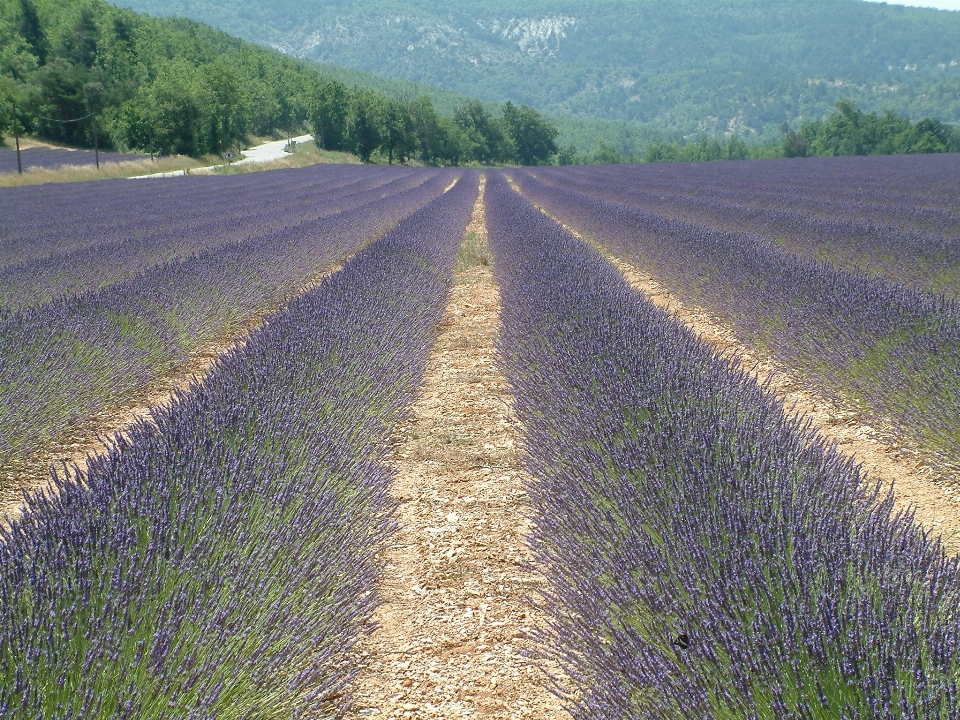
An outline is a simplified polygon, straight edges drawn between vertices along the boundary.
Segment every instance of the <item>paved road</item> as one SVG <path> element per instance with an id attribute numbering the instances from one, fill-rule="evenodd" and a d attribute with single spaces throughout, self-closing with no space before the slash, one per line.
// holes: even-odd
<path id="1" fill-rule="evenodd" d="M 287 146 L 288 140 L 281 140 L 266 143 L 256 147 L 243 151 L 243 159 L 233 163 L 239 165 L 266 162 L 281 159 L 286 156 L 284 149 Z M 312 135 L 304 135 L 292 139 L 297 143 L 302 143 L 312 141 Z"/>
<path id="2" fill-rule="evenodd" d="M 267 143 L 242 151 L 243 159 L 232 163 L 236 165 L 242 165 L 268 162 L 280 159 L 286 156 L 284 149 L 289 141 L 280 140 Z M 129 179 L 173 177 L 186 175 L 188 171 L 182 170 L 169 172 L 135 176 Z M 200 173 L 213 170 L 220 165 L 191 169 L 190 173 Z M 297 143 L 309 142 L 313 139 L 311 135 L 303 135 L 292 139 Z"/>

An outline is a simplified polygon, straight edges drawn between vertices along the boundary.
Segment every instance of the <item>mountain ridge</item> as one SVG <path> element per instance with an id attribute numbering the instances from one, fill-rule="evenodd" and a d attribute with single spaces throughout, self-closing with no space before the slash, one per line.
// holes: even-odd
<path id="1" fill-rule="evenodd" d="M 345 0 L 275 0 L 269 4 L 254 0 L 122 0 L 122 4 L 157 14 L 183 14 L 300 57 L 359 69 L 392 78 L 418 81 L 489 101 L 525 103 L 544 111 L 575 117 L 622 121 L 630 125 L 691 136 L 701 133 L 773 136 L 782 124 L 826 116 L 840 98 L 849 98 L 868 111 L 891 110 L 915 119 L 930 115 L 952 123 L 960 122 L 960 13 L 849 0 L 673 0 L 594 0 L 589 5 L 563 0 L 477 2 L 473 0 L 368 0 L 362 3 Z"/>

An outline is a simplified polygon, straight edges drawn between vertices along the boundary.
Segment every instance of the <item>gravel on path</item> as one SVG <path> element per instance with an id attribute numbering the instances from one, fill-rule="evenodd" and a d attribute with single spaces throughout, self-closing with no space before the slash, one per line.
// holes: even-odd
<path id="1" fill-rule="evenodd" d="M 531 629 L 543 621 L 530 599 L 545 581 L 531 566 L 519 432 L 510 414 L 507 382 L 496 366 L 494 344 L 498 331 L 499 299 L 491 270 L 483 217 L 482 190 L 461 252 L 459 267 L 439 338 L 433 349 L 424 384 L 407 421 L 396 430 L 392 458 L 397 473 L 393 491 L 399 503 L 399 529 L 387 554 L 380 604 L 374 618 L 378 629 L 357 644 L 362 669 L 353 686 L 354 704 L 347 718 L 458 718 L 463 717 L 561 719 L 570 718 L 547 688 L 547 677 L 525 657 Z"/>

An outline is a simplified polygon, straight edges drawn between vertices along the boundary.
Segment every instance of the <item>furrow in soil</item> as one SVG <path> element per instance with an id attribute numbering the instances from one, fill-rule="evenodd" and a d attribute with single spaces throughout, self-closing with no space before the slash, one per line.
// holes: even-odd
<path id="1" fill-rule="evenodd" d="M 218 359 L 238 346 L 245 344 L 249 335 L 266 322 L 270 315 L 287 305 L 289 301 L 264 307 L 239 328 L 235 328 L 203 347 L 178 368 L 161 376 L 123 403 L 98 413 L 67 433 L 23 459 L 14 461 L 0 469 L 0 524 L 10 523 L 22 514 L 23 494 L 40 491 L 51 492 L 51 468 L 55 468 L 62 474 L 66 467 L 74 476 L 77 470 L 85 474 L 89 459 L 106 452 L 106 445 L 119 434 L 123 435 L 140 419 L 151 419 L 152 408 L 167 405 L 176 393 L 187 389 L 193 381 L 202 382 Z M 345 260 L 329 267 L 309 280 L 292 294 L 292 298 L 309 291 L 343 267 Z"/>
<path id="2" fill-rule="evenodd" d="M 451 296 L 420 392 L 407 420 L 396 430 L 391 458 L 397 473 L 392 491 L 399 502 L 398 531 L 386 554 L 380 604 L 374 618 L 377 629 L 358 643 L 361 671 L 354 683 L 350 718 L 453 718 L 464 717 L 553 719 L 569 717 L 548 689 L 545 674 L 523 655 L 530 646 L 529 633 L 543 621 L 530 601 L 545 580 L 532 568 L 527 542 L 526 498 L 519 448 L 519 432 L 511 418 L 507 382 L 496 366 L 494 344 L 498 330 L 499 300 L 483 225 L 482 189 L 461 250 Z"/>

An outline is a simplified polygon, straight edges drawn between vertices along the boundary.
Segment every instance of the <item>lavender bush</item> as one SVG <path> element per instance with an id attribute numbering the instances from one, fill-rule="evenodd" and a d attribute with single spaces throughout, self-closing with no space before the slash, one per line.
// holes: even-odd
<path id="1" fill-rule="evenodd" d="M 56 297 L 95 290 L 129 278 L 160 263 L 186 258 L 224 245 L 291 228 L 356 207 L 381 195 L 410 189 L 430 178 L 425 172 L 407 169 L 357 172 L 348 167 L 298 170 L 286 178 L 270 172 L 260 178 L 261 184 L 229 181 L 233 178 L 183 178 L 164 184 L 158 197 L 155 184 L 107 182 L 100 187 L 77 186 L 56 196 L 36 188 L 0 194 L 10 205 L 10 212 L 0 220 L 0 257 L 11 261 L 0 269 L 0 311 L 43 304 Z"/>
<path id="2" fill-rule="evenodd" d="M 631 207 L 731 232 L 748 230 L 806 258 L 820 260 L 847 271 L 879 274 L 886 279 L 956 298 L 960 292 L 960 192 L 960 155 L 935 158 L 927 156 L 891 156 L 880 158 L 820 158 L 807 161 L 787 160 L 725 164 L 722 169 L 709 165 L 630 165 L 536 170 L 539 179 L 588 194 L 596 198 L 624 203 Z"/>
<path id="3" fill-rule="evenodd" d="M 703 305 L 732 324 L 742 340 L 766 349 L 787 365 L 798 368 L 825 393 L 855 402 L 865 413 L 938 456 L 945 465 L 956 467 L 960 460 L 960 304 L 883 280 L 837 270 L 826 264 L 800 258 L 748 233 L 730 233 L 597 199 L 573 190 L 549 185 L 519 171 L 514 178 L 530 198 L 614 253 L 661 276 L 667 286 L 684 300 Z"/>
<path id="4" fill-rule="evenodd" d="M 31 498 L 27 514 L 0 535 L 0 713 L 5 718 L 297 718 L 335 715 L 348 703 L 343 690 L 353 671 L 350 651 L 375 602 L 376 550 L 390 529 L 389 470 L 383 459 L 391 430 L 419 386 L 444 308 L 455 254 L 477 194 L 475 174 L 364 249 L 339 272 L 271 318 L 245 345 L 220 360 L 208 378 L 177 397 L 169 409 L 153 410 L 154 424 L 141 423 L 78 483 L 58 476 L 56 496 Z"/>
<path id="5" fill-rule="evenodd" d="M 511 191 L 502 177 L 492 176 L 487 183 L 487 221 L 503 303 L 500 356 L 514 391 L 514 407 L 524 428 L 534 525 L 532 546 L 549 579 L 544 604 L 552 623 L 539 642 L 545 656 L 557 659 L 579 692 L 567 698 L 575 718 L 954 718 L 960 716 L 960 566 L 904 514 L 893 514 L 891 498 L 863 485 L 857 467 L 784 412 L 774 397 L 630 288 L 612 265 Z"/>
<path id="6" fill-rule="evenodd" d="M 342 206 L 349 209 L 256 234 L 238 243 L 225 243 L 199 255 L 161 265 L 98 291 L 67 297 L 14 313 L 0 321 L 0 462 L 9 462 L 72 428 L 95 413 L 125 399 L 149 381 L 184 360 L 205 343 L 238 329 L 254 314 L 300 290 L 305 282 L 374 238 L 382 235 L 399 221 L 441 194 L 455 175 L 429 169 L 420 182 L 391 193 L 382 186 L 365 190 Z M 230 185 L 223 185 L 222 201 L 227 201 Z M 340 201 L 321 197 L 322 202 L 334 204 Z"/>

